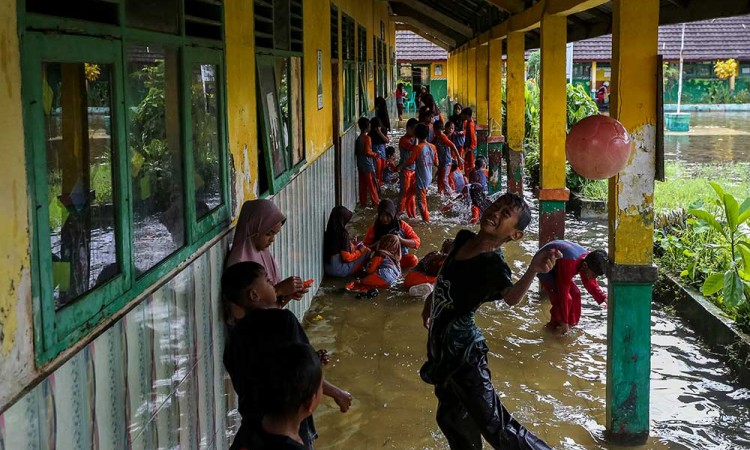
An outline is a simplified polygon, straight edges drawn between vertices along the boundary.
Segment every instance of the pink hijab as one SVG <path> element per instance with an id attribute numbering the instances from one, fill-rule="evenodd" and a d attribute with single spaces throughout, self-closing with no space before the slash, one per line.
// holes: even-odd
<path id="1" fill-rule="evenodd" d="M 270 200 L 260 199 L 245 202 L 242 207 L 236 228 L 231 248 L 227 262 L 227 267 L 240 262 L 251 261 L 261 264 L 265 269 L 271 282 L 275 285 L 281 281 L 278 266 L 276 262 L 268 249 L 258 251 L 250 238 L 257 235 L 266 233 L 274 227 L 277 223 L 286 221 L 286 217 Z"/>

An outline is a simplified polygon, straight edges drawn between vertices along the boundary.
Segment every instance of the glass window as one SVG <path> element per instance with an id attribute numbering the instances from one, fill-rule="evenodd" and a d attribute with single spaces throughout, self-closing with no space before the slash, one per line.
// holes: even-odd
<path id="1" fill-rule="evenodd" d="M 56 310 L 120 273 L 117 255 L 113 190 L 113 141 L 111 133 L 112 65 L 89 63 L 65 63 L 47 62 L 42 64 L 42 89 L 46 150 L 46 172 L 48 187 L 49 234 L 52 264 L 53 293 Z"/>
<path id="2" fill-rule="evenodd" d="M 153 31 L 175 34 L 179 33 L 179 7 L 178 0 L 127 0 L 125 5 L 127 25 L 133 27 L 145 29 Z"/>
<path id="3" fill-rule="evenodd" d="M 221 183 L 219 129 L 218 113 L 219 114 L 217 97 L 218 91 L 217 80 L 218 66 L 209 64 L 197 64 L 192 67 L 191 78 L 192 147 L 194 162 L 194 172 L 196 217 L 200 219 L 223 203 Z"/>
<path id="4" fill-rule="evenodd" d="M 128 141 L 131 165 L 134 239 L 134 258 L 137 274 L 142 273 L 154 266 L 182 246 L 185 242 L 183 167 L 180 139 L 180 106 L 178 92 L 178 68 L 176 50 L 164 47 L 135 46 L 127 49 L 127 64 L 129 137 Z"/>

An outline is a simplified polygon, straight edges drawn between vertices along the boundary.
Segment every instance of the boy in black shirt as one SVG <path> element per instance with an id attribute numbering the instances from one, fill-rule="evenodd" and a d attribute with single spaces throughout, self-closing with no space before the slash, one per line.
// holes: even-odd
<path id="1" fill-rule="evenodd" d="M 264 386 L 258 392 L 259 403 L 264 413 L 262 421 L 257 428 L 253 430 L 247 441 L 247 449 L 260 450 L 306 450 L 306 445 L 299 433 L 301 423 L 312 415 L 319 403 L 323 393 L 323 379 L 320 359 L 311 346 L 304 344 L 290 344 L 275 351 L 271 354 L 261 356 L 262 363 L 256 381 L 259 386 Z"/>
<path id="2" fill-rule="evenodd" d="M 481 304 L 502 298 L 509 306 L 521 302 L 536 274 L 550 271 L 561 254 L 555 249 L 540 251 L 534 257 L 527 271 L 515 285 L 511 280 L 511 270 L 504 260 L 500 251 L 502 245 L 509 241 L 520 239 L 532 216 L 524 198 L 512 193 L 506 193 L 495 201 L 483 214 L 478 235 L 464 229 L 457 234 L 452 250 L 438 275 L 433 297 L 425 302 L 422 319 L 429 331 L 428 346 L 428 360 L 419 372 L 425 382 L 435 385 L 435 393 L 438 400 L 437 421 L 452 449 L 482 449 L 482 436 L 496 449 L 550 449 L 547 445 L 518 423 L 503 406 L 492 384 L 486 356 L 489 347 L 474 320 L 474 314 Z"/>
<path id="3" fill-rule="evenodd" d="M 222 292 L 224 299 L 245 309 L 245 316 L 230 330 L 223 357 L 225 367 L 230 376 L 239 401 L 238 409 L 242 419 L 242 424 L 231 448 L 233 450 L 247 447 L 246 440 L 252 430 L 257 428 L 265 412 L 259 402 L 258 392 L 266 388 L 255 381 L 262 366 L 259 360 L 260 355 L 271 354 L 282 346 L 297 343 L 309 345 L 309 341 L 300 323 L 291 311 L 279 308 L 274 287 L 268 279 L 265 269 L 257 263 L 248 261 L 235 264 L 227 268 L 222 277 Z M 351 394 L 323 380 L 323 393 L 334 399 L 342 412 L 346 412 L 350 407 L 352 398 Z M 312 443 L 317 436 L 311 415 L 301 422 L 299 433 L 307 448 L 312 448 Z"/>

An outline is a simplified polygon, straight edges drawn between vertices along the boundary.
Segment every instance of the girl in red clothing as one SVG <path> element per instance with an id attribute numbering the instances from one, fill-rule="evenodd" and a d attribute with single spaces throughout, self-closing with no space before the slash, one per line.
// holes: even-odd
<path id="1" fill-rule="evenodd" d="M 464 149 L 464 158 L 465 162 L 464 167 L 464 171 L 467 175 L 474 168 L 475 162 L 475 151 L 477 144 L 476 127 L 472 117 L 473 116 L 473 112 L 471 108 L 464 108 L 460 115 L 464 121 L 465 142 Z"/>
<path id="2" fill-rule="evenodd" d="M 372 249 L 384 236 L 391 235 L 395 235 L 398 239 L 400 243 L 400 253 L 401 251 L 400 265 L 402 269 L 407 269 L 416 266 L 418 262 L 418 258 L 414 255 L 408 253 L 408 248 L 416 249 L 419 248 L 421 242 L 419 237 L 410 225 L 398 218 L 395 205 L 391 200 L 387 199 L 381 201 L 378 207 L 378 215 L 374 223 L 368 230 L 364 240 L 364 244 Z"/>
<path id="3" fill-rule="evenodd" d="M 379 156 L 372 151 L 372 144 L 371 139 L 368 134 L 370 130 L 370 122 L 366 117 L 361 117 L 358 121 L 358 126 L 360 130 L 360 134 L 355 141 L 355 153 L 359 175 L 359 202 L 362 207 L 367 207 L 368 192 L 374 205 L 379 204 L 379 199 L 376 182 L 376 160 Z"/>
<path id="4" fill-rule="evenodd" d="M 352 218 L 353 212 L 342 206 L 337 206 L 331 211 L 324 236 L 324 270 L 326 275 L 337 277 L 347 277 L 360 270 L 370 250 L 361 243 L 355 247 L 346 228 L 346 226 Z"/>
<path id="5" fill-rule="evenodd" d="M 443 122 L 437 121 L 433 124 L 434 132 L 433 143 L 437 149 L 438 159 L 438 171 L 437 178 L 439 194 L 451 195 L 453 193 L 449 183 L 449 174 L 452 163 L 455 156 L 457 159 L 457 148 L 453 143 L 443 131 Z"/>
<path id="6" fill-rule="evenodd" d="M 440 251 L 434 251 L 429 253 L 422 258 L 415 268 L 406 275 L 404 283 L 404 288 L 410 288 L 422 284 L 434 284 L 439 271 L 452 248 L 454 239 L 450 238 L 445 240 L 442 245 Z"/>

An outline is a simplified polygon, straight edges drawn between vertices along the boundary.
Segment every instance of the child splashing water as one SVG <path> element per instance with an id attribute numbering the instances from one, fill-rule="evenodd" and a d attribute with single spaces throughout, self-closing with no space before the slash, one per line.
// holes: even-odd
<path id="1" fill-rule="evenodd" d="M 465 229 L 457 233 L 454 245 L 438 276 L 433 297 L 425 302 L 422 321 L 429 330 L 427 360 L 419 372 L 425 382 L 435 385 L 435 394 L 438 400 L 437 422 L 447 439 L 452 450 L 482 449 L 482 436 L 494 449 L 524 449 L 545 450 L 551 448 L 516 421 L 502 404 L 493 386 L 487 360 L 488 346 L 475 321 L 474 314 L 483 303 L 502 299 L 510 306 L 520 303 L 537 274 L 548 272 L 562 255 L 557 249 L 541 249 L 534 257 L 524 275 L 514 284 L 511 279 L 511 270 L 498 250 L 507 242 L 520 240 L 531 219 L 530 208 L 521 196 L 508 192 L 493 203 L 483 217 L 478 235 Z"/>

